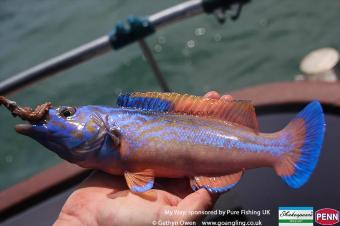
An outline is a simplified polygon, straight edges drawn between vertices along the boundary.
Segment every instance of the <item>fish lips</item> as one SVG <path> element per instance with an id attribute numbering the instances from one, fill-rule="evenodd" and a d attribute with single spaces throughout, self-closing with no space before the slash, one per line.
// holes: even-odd
<path id="1" fill-rule="evenodd" d="M 59 146 L 61 146 L 56 142 L 54 142 L 51 136 L 50 137 L 46 127 L 42 124 L 43 125 L 31 124 L 19 124 L 15 126 L 16 133 L 17 132 L 18 133 L 32 138 L 45 146 L 49 146 L 53 145 L 54 147 Z"/>
<path id="2" fill-rule="evenodd" d="M 19 124 L 15 126 L 16 133 L 17 131 L 20 134 L 30 136 L 33 131 L 33 126 L 30 124 Z"/>
<path id="3" fill-rule="evenodd" d="M 46 132 L 43 127 L 43 126 L 34 125 L 30 124 L 19 124 L 15 126 L 15 130 L 20 134 L 32 137 L 38 134 L 42 135 L 42 133 Z"/>
<path id="4" fill-rule="evenodd" d="M 52 151 L 56 153 L 62 158 L 71 162 L 75 162 L 74 161 L 70 156 L 70 154 L 64 150 L 68 149 L 60 143 L 54 140 L 53 141 L 53 137 L 49 136 L 49 134 L 45 126 L 46 125 L 44 125 L 19 124 L 15 126 L 16 133 L 17 131 L 18 133 L 32 138 L 46 147 Z"/>

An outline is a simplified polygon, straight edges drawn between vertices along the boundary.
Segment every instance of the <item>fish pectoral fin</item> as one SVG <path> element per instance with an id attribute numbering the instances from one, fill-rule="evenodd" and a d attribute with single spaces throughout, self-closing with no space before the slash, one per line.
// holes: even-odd
<path id="1" fill-rule="evenodd" d="M 107 131 L 107 136 L 108 134 L 111 139 L 115 147 L 119 146 L 120 142 L 121 133 L 119 129 L 119 128 L 114 127 L 112 128 L 109 129 L 111 130 Z"/>
<path id="2" fill-rule="evenodd" d="M 110 127 L 108 115 L 107 114 L 104 118 L 99 115 L 99 114 L 95 112 L 91 115 L 91 119 L 89 124 L 87 124 L 88 128 L 91 128 L 90 123 L 93 123 L 104 129 L 105 133 L 105 135 L 109 137 L 112 141 L 114 146 L 118 146 L 120 144 L 121 132 L 119 128 L 119 127 L 114 126 Z"/>
<path id="3" fill-rule="evenodd" d="M 131 172 L 125 171 L 124 174 L 127 184 L 130 190 L 134 192 L 144 192 L 149 190 L 152 189 L 154 182 L 154 174 L 152 170 L 147 169 L 139 172 Z"/>
<path id="4" fill-rule="evenodd" d="M 190 179 L 190 183 L 193 190 L 197 190 L 201 188 L 205 188 L 206 189 L 210 192 L 216 193 L 225 192 L 229 190 L 235 186 L 239 181 L 241 178 L 243 174 L 243 170 L 241 171 L 236 173 L 223 176 L 216 177 L 196 176 Z"/>

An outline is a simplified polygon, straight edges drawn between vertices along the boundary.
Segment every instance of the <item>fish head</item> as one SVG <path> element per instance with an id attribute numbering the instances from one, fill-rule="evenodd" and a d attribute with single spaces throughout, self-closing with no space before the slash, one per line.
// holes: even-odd
<path id="1" fill-rule="evenodd" d="M 96 154 L 94 153 L 99 150 L 105 133 L 105 127 L 102 119 L 101 112 L 97 111 L 89 106 L 78 107 L 66 106 L 62 106 L 57 108 L 50 108 L 47 114 L 40 122 L 31 124 L 22 124 L 16 125 L 16 131 L 21 134 L 29 136 L 60 156 L 61 158 L 74 163 L 85 160 Z"/>

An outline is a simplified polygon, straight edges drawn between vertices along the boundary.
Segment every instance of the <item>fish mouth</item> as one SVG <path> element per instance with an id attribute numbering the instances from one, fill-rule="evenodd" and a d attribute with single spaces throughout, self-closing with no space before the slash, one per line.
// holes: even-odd
<path id="1" fill-rule="evenodd" d="M 33 126 L 30 124 L 19 124 L 15 126 L 16 133 L 17 131 L 20 134 L 26 135 L 30 135 L 32 131 Z"/>

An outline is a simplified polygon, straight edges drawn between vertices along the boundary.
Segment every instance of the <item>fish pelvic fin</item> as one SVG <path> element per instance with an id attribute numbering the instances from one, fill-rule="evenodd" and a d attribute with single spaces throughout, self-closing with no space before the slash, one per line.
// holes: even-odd
<path id="1" fill-rule="evenodd" d="M 210 192 L 215 193 L 219 193 L 226 192 L 233 188 L 238 183 L 241 178 L 243 174 L 243 169 L 242 171 L 232 174 L 221 176 L 216 177 L 196 176 L 190 179 L 190 184 L 193 190 L 197 190 L 203 188 L 204 188 Z"/>
<path id="2" fill-rule="evenodd" d="M 127 184 L 130 190 L 133 192 L 139 193 L 148 191 L 148 190 L 152 189 L 152 188 L 154 184 L 154 174 L 152 170 L 146 169 L 140 172 L 131 172 L 125 171 L 124 174 Z"/>
<path id="3" fill-rule="evenodd" d="M 276 173 L 291 187 L 295 189 L 299 188 L 306 183 L 309 179 L 316 166 L 320 153 L 324 137 L 325 129 L 325 121 L 323 111 L 321 105 L 318 101 L 313 101 L 304 108 L 280 133 L 280 135 L 285 137 L 290 147 L 290 149 L 280 155 L 280 160 L 274 166 Z"/>

